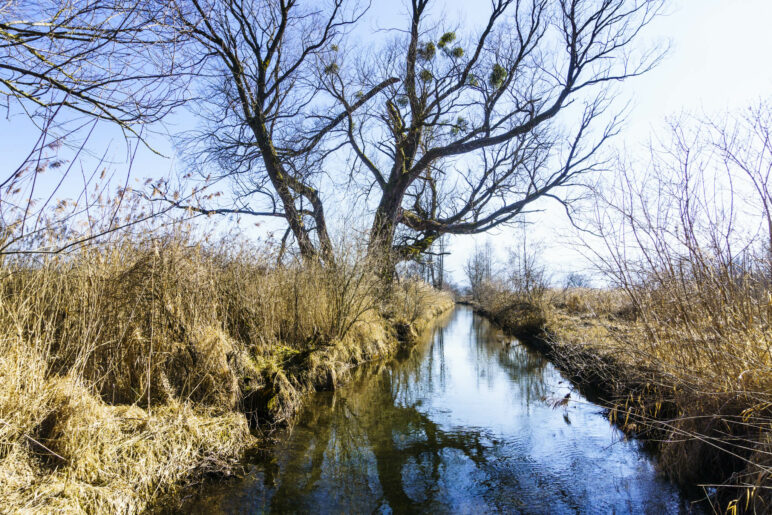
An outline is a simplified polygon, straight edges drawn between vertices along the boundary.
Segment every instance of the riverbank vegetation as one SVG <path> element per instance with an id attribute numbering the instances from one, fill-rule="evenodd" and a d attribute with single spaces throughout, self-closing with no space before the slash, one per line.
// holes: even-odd
<path id="1" fill-rule="evenodd" d="M 450 297 L 398 274 L 405 262 L 417 263 L 442 285 L 444 237 L 478 234 L 515 223 L 540 200 L 572 201 L 576 186 L 609 167 L 605 149 L 622 127 L 613 87 L 652 70 L 665 55 L 662 45 L 635 42 L 666 5 L 665 0 L 495 0 L 476 26 L 453 25 L 430 0 L 413 0 L 395 30 L 370 31 L 368 46 L 355 40 L 368 7 L 357 2 L 74 0 L 0 1 L 0 106 L 30 127 L 30 150 L 0 176 L 0 506 L 18 510 L 141 512 L 207 474 L 232 474 L 245 450 L 256 443 L 250 430 L 289 422 L 310 390 L 335 387 L 355 364 L 391 354 L 452 304 Z M 612 293 L 573 289 L 555 294 L 527 256 L 498 281 L 489 268 L 470 267 L 473 295 L 481 307 L 516 334 L 549 335 L 555 349 L 598 348 L 559 360 L 609 386 L 613 420 L 662 440 L 663 464 L 680 481 L 745 486 L 747 504 L 765 502 L 769 475 L 769 249 L 737 241 L 727 212 L 710 210 L 709 179 L 699 174 L 677 175 L 691 158 L 673 167 L 654 200 L 637 187 L 650 187 L 619 166 L 620 200 L 596 191 L 600 216 L 594 232 L 609 250 L 598 257 L 615 288 Z M 176 167 L 168 176 L 132 177 L 135 157 L 170 141 Z M 101 131 L 116 130 L 126 143 L 125 178 L 113 173 Z M 206 238 L 200 219 L 220 216 L 219 234 L 229 234 L 237 217 L 258 221 L 248 236 Z M 748 177 L 772 230 L 767 183 L 748 156 Z M 726 149 L 744 150 L 725 131 L 724 162 L 744 168 Z M 628 241 L 642 259 L 629 259 Z M 659 155 L 676 156 L 683 144 Z M 614 246 L 622 230 L 624 248 Z"/>
<path id="2" fill-rule="evenodd" d="M 296 263 L 278 264 L 269 250 L 226 239 L 207 246 L 178 230 L 138 237 L 120 237 L 109 243 L 87 247 L 73 254 L 4 259 L 0 272 L 0 327 L 0 506 L 10 510 L 137 513 L 208 474 L 226 475 L 235 471 L 244 452 L 257 443 L 249 429 L 289 421 L 309 389 L 334 388 L 357 363 L 389 355 L 453 302 L 449 297 L 417 282 L 396 282 L 387 293 L 376 289 L 371 267 L 342 259 L 335 268 Z"/>
<path id="3" fill-rule="evenodd" d="M 673 143 L 653 149 L 645 175 L 623 166 L 614 188 L 605 189 L 593 228 L 599 239 L 585 245 L 609 284 L 603 288 L 587 288 L 586 278 L 570 275 L 564 288 L 550 287 L 534 253 L 522 252 L 506 265 L 499 277 L 483 274 L 473 293 L 481 308 L 512 333 L 536 340 L 579 385 L 596 388 L 608 404 L 610 420 L 629 432 L 655 443 L 660 451 L 660 465 L 671 478 L 686 486 L 701 485 L 720 511 L 765 513 L 772 505 L 772 299 L 770 291 L 769 172 L 772 161 L 769 108 L 763 105 L 722 124 L 689 121 L 673 126 Z M 482 267 L 471 259 L 468 270 L 479 271 Z M 478 252 L 476 260 L 486 262 L 485 253 Z"/>
<path id="4" fill-rule="evenodd" d="M 609 410 L 609 419 L 628 433 L 653 443 L 659 450 L 659 464 L 666 474 L 683 486 L 703 485 L 717 507 L 764 512 L 769 502 L 770 468 L 770 380 L 766 340 L 750 340 L 760 335 L 759 326 L 747 328 L 724 337 L 716 337 L 713 314 L 698 323 L 704 333 L 690 332 L 676 321 L 672 303 L 645 304 L 648 317 L 656 317 L 656 323 L 644 319 L 625 295 L 617 290 L 582 290 L 550 290 L 537 303 L 505 291 L 494 291 L 480 301 L 483 312 L 505 329 L 540 348 L 578 385 L 598 394 Z M 704 314 L 705 305 L 697 299 L 686 308 L 690 314 Z M 704 348 L 704 337 L 710 337 L 710 347 Z M 747 320 L 735 319 L 735 324 L 747 324 Z"/>

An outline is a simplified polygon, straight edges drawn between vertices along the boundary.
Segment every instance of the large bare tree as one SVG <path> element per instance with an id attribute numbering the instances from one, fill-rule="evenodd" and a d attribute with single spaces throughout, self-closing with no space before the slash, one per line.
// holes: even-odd
<path id="1" fill-rule="evenodd" d="M 371 200 L 376 191 L 370 235 L 371 253 L 407 259 L 426 251 L 439 235 L 478 233 L 513 221 L 530 204 L 543 196 L 564 199 L 557 188 L 571 184 L 577 176 L 599 167 L 598 148 L 617 131 L 617 118 L 609 110 L 609 85 L 646 72 L 661 56 L 656 50 L 633 53 L 631 44 L 661 8 L 663 0 L 492 0 L 488 18 L 475 34 L 446 26 L 430 11 L 430 0 L 411 0 L 406 29 L 386 47 L 371 51 L 354 64 L 339 47 L 344 35 L 365 13 L 358 5 L 335 0 L 311 3 L 298 0 L 176 0 L 172 2 L 116 0 L 37 1 L 3 3 L 0 30 L 5 56 L 0 65 L 0 84 L 6 99 L 53 112 L 60 108 L 115 122 L 128 129 L 160 119 L 184 100 L 178 79 L 195 75 L 204 94 L 195 105 L 195 113 L 204 120 L 200 130 L 188 133 L 188 148 L 204 175 L 228 181 L 234 205 L 209 209 L 164 196 L 166 202 L 208 213 L 242 213 L 285 218 L 302 256 L 333 259 L 321 189 L 326 171 L 327 158 L 345 147 L 352 151 L 349 174 Z"/>
<path id="2" fill-rule="evenodd" d="M 430 0 L 411 0 L 407 29 L 379 53 L 367 54 L 356 66 L 348 69 L 331 67 L 323 78 L 325 87 L 350 114 L 340 131 L 353 152 L 353 174 L 366 174 L 365 187 L 378 193 L 370 236 L 370 252 L 406 259 L 426 250 L 439 235 L 479 233 L 512 221 L 531 203 L 542 197 L 563 198 L 557 188 L 571 184 L 579 175 L 600 167 L 598 151 L 604 141 L 618 131 L 618 117 L 607 111 L 611 103 L 610 86 L 643 73 L 655 65 L 663 53 L 656 47 L 634 52 L 632 43 L 662 7 L 663 0 L 491 0 L 488 20 L 476 34 L 461 34 L 430 14 Z M 353 102 L 385 77 L 400 78 L 378 95 L 379 101 L 353 113 Z"/>
<path id="3" fill-rule="evenodd" d="M 324 144 L 329 133 L 376 94 L 397 80 L 387 77 L 369 87 L 367 92 L 344 108 L 330 102 L 330 98 L 320 86 L 319 74 L 331 72 L 341 36 L 364 12 L 355 6 L 349 7 L 341 0 L 312 3 L 293 0 L 181 0 L 173 3 L 180 32 L 190 35 L 193 43 L 188 49 L 193 59 L 205 57 L 201 78 L 205 100 L 203 105 L 196 105 L 196 114 L 204 119 L 204 128 L 188 135 L 188 149 L 205 175 L 212 180 L 226 179 L 234 196 L 233 207 L 207 209 L 197 206 L 187 206 L 204 213 L 234 213 L 281 217 L 285 219 L 302 255 L 307 258 L 332 259 L 332 247 L 318 182 L 326 155 L 335 150 Z"/>

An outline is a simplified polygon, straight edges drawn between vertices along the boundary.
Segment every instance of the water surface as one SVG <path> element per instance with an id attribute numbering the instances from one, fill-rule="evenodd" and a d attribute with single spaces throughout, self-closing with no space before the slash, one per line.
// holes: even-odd
<path id="1" fill-rule="evenodd" d="M 335 392 L 321 392 L 311 397 L 293 430 L 262 454 L 245 478 L 209 486 L 191 509 L 200 513 L 309 512 L 402 513 L 406 512 L 507 513 L 689 513 L 689 505 L 677 488 L 657 474 L 652 458 L 643 451 L 639 442 L 625 440 L 620 432 L 609 424 L 602 411 L 576 391 L 544 357 L 509 338 L 462 305 L 437 327 L 430 339 L 399 360 L 363 367 L 347 385 Z M 567 406 L 552 406 L 570 392 Z"/>

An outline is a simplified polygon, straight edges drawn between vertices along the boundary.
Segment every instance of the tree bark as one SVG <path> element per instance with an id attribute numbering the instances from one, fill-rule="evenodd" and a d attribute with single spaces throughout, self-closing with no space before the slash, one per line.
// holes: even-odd
<path id="1" fill-rule="evenodd" d="M 293 195 L 288 184 L 288 176 L 277 155 L 266 127 L 261 120 L 256 120 L 251 123 L 251 127 L 260 148 L 267 173 L 281 201 L 287 222 L 298 244 L 301 255 L 304 259 L 313 259 L 317 257 L 317 253 L 302 220 L 302 215 L 296 208 Z"/>

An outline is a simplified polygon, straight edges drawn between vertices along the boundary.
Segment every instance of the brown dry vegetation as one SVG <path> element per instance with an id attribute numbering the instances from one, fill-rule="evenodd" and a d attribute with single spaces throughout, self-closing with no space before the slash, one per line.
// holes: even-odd
<path id="1" fill-rule="evenodd" d="M 0 512 L 109 512 L 136 513 L 173 498 L 183 487 L 207 475 L 234 473 L 245 450 L 257 444 L 249 426 L 288 422 L 309 389 L 334 387 L 358 363 L 388 355 L 452 304 L 452 299 L 421 284 L 401 282 L 387 296 L 376 290 L 369 268 L 345 257 L 338 266 L 276 265 L 274 255 L 248 246 L 219 242 L 217 246 L 202 246 L 177 233 L 165 237 L 119 238 L 113 243 L 89 247 L 69 255 L 6 259 L 0 269 Z"/>
<path id="2" fill-rule="evenodd" d="M 708 492 L 718 489 L 712 501 L 723 511 L 766 513 L 770 508 L 772 484 L 772 374 L 770 312 L 769 301 L 747 290 L 737 291 L 731 297 L 714 283 L 696 282 L 686 297 L 662 286 L 646 288 L 646 296 L 635 303 L 623 290 L 598 290 L 586 289 L 552 290 L 537 298 L 515 294 L 500 286 L 490 286 L 480 300 L 482 310 L 510 332 L 530 340 L 547 352 L 576 384 L 594 389 L 608 405 L 610 420 L 627 432 L 654 442 L 660 450 L 659 463 L 666 474 L 684 486 L 705 485 Z"/>
<path id="3" fill-rule="evenodd" d="M 502 279 L 489 280 L 475 295 L 482 308 L 514 334 L 539 337 L 534 339 L 576 383 L 597 389 L 608 403 L 610 419 L 625 430 L 658 444 L 661 466 L 668 475 L 683 485 L 702 485 L 719 511 L 765 513 L 772 511 L 772 250 L 772 109 L 765 104 L 718 123 L 698 119 L 672 124 L 672 140 L 658 144 L 643 165 L 621 163 L 614 183 L 597 190 L 595 220 L 589 224 L 593 235 L 581 244 L 610 285 L 604 290 L 573 288 L 546 290 L 543 281 L 523 281 L 531 276 L 542 280 L 538 262 L 521 257 L 508 264 Z"/>

